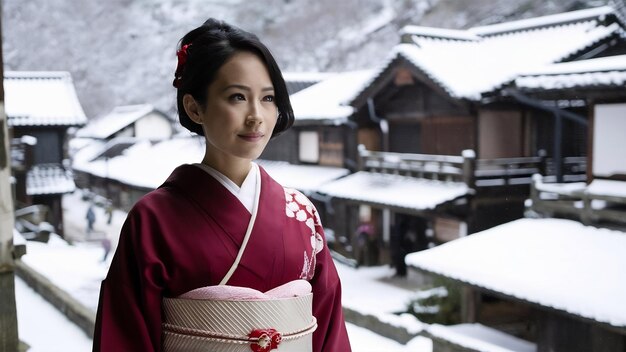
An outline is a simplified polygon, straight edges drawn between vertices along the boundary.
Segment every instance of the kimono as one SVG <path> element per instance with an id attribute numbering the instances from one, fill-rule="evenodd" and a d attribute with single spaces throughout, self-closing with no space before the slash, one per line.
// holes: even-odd
<path id="1" fill-rule="evenodd" d="M 162 343 L 162 298 L 178 296 L 196 288 L 218 284 L 235 260 L 251 217 L 250 213 L 238 199 L 215 179 L 197 166 L 183 165 L 176 168 L 164 184 L 141 199 L 130 212 L 121 232 L 119 244 L 106 277 L 102 283 L 95 327 L 93 351 L 160 351 Z M 228 285 L 249 287 L 263 292 L 296 279 L 305 279 L 311 283 L 313 295 L 313 314 L 317 319 L 318 327 L 313 336 L 313 351 L 351 351 L 341 306 L 341 287 L 339 278 L 325 241 L 322 227 L 317 212 L 309 200 L 298 191 L 284 188 L 259 167 L 261 186 L 257 217 L 249 241 L 239 264 L 229 281 Z"/>

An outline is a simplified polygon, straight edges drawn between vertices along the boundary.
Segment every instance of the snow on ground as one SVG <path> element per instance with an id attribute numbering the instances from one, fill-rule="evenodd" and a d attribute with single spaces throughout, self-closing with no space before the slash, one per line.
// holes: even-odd
<path id="1" fill-rule="evenodd" d="M 91 309 L 96 310 L 100 284 L 106 273 L 111 256 L 102 263 L 103 251 L 99 241 L 77 241 L 71 246 L 53 234 L 48 244 L 30 241 L 27 245 L 27 254 L 22 257 L 23 261 Z M 406 304 L 414 294 L 412 290 L 400 288 L 381 281 L 393 275 L 393 270 L 387 266 L 355 269 L 336 263 L 342 281 L 344 306 L 362 313 L 376 316 L 384 320 L 407 327 L 410 331 L 419 332 L 423 326 L 416 318 L 406 315 L 400 317 L 392 313 L 406 310 Z M 403 351 L 428 352 L 432 350 L 430 339 L 419 337 L 404 345 L 363 328 L 348 323 L 349 335 L 355 352 Z M 81 198 L 80 191 L 64 196 L 63 202 L 65 227 L 66 232 L 81 231 L 74 235 L 75 240 L 84 239 L 85 215 L 89 203 Z M 68 321 L 60 323 L 52 321 L 46 322 L 48 315 L 37 317 L 25 307 L 21 305 L 23 323 L 30 326 L 33 319 L 39 319 L 38 323 L 48 327 L 36 329 L 29 336 L 27 330 L 20 330 L 25 339 L 39 337 L 37 331 L 41 331 L 42 341 L 48 334 L 53 336 L 66 334 L 65 330 L 74 325 Z M 112 224 L 107 226 L 103 209 L 95 206 L 96 218 L 95 230 L 102 233 L 93 236 L 107 236 L 116 242 L 124 217 L 124 212 L 115 213 Z M 29 299 L 28 292 L 21 288 L 17 293 L 18 300 L 25 301 Z M 88 347 L 66 347 L 62 351 L 90 351 L 91 341 Z"/>
<path id="2" fill-rule="evenodd" d="M 388 266 L 353 268 L 337 263 L 337 268 L 342 284 L 342 298 L 343 306 L 356 311 L 362 314 L 375 316 L 380 320 L 396 326 L 404 327 L 412 333 L 419 333 L 423 328 L 424 324 L 417 320 L 414 316 L 408 314 L 396 315 L 407 310 L 409 302 L 415 297 L 415 291 L 401 288 L 381 281 L 391 277 L 395 271 Z"/>
<path id="3" fill-rule="evenodd" d="M 101 261 L 104 252 L 99 245 L 84 243 L 70 245 L 56 235 L 51 235 L 49 243 L 43 243 L 31 241 L 27 242 L 27 253 L 22 257 L 22 261 L 49 279 L 56 285 L 68 293 L 90 309 L 96 311 L 101 281 L 105 276 L 109 266 Z"/>
<path id="4" fill-rule="evenodd" d="M 16 278 L 15 283 L 19 338 L 30 346 L 29 352 L 74 352 L 91 351 L 92 340 L 82 331 L 53 306 L 45 300 L 20 279 Z"/>
<path id="5" fill-rule="evenodd" d="M 347 329 L 353 352 L 427 352 L 432 352 L 432 341 L 427 338 L 419 336 L 411 340 L 405 345 L 399 343 L 393 340 L 382 337 L 376 334 L 371 331 L 347 322 Z"/>

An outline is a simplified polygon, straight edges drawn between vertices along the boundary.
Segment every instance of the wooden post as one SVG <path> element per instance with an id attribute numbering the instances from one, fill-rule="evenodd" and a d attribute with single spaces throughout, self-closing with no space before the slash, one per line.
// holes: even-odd
<path id="1" fill-rule="evenodd" d="M 365 157 L 366 148 L 364 144 L 359 144 L 357 148 L 357 171 L 364 171 L 365 163 L 364 159 Z"/>
<path id="2" fill-rule="evenodd" d="M 465 285 L 461 289 L 461 319 L 462 323 L 476 323 L 478 316 L 477 306 L 478 300 L 478 295 L 475 289 Z"/>
<path id="3" fill-rule="evenodd" d="M 538 152 L 538 157 L 540 158 L 539 167 L 538 166 L 540 175 L 545 176 L 547 176 L 547 163 L 546 158 L 547 160 L 547 154 L 546 150 L 542 149 L 541 148 Z"/>
<path id="4" fill-rule="evenodd" d="M 474 150 L 468 149 L 467 150 L 463 150 L 462 154 L 463 158 L 463 182 L 465 182 L 469 188 L 474 188 L 475 184 L 475 177 L 476 159 L 476 155 Z"/>
<path id="5" fill-rule="evenodd" d="M 4 94 L 3 85 L 0 85 L 0 352 L 13 352 L 18 350 L 18 341 L 17 318 L 15 296 L 13 246 L 13 239 L 14 215 L 12 193 L 10 182 L 10 168 L 9 141 L 4 104 Z M 4 80 L 2 53 L 0 49 L 0 79 Z M 1 22 L 0 24 L 0 47 L 2 47 Z"/>

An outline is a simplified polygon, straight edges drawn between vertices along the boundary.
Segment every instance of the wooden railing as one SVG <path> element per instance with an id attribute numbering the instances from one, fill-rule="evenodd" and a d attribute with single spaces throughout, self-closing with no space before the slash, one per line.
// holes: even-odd
<path id="1" fill-rule="evenodd" d="M 544 157 L 538 156 L 536 157 L 504 158 L 492 159 L 479 159 L 475 170 L 476 182 L 476 187 L 482 187 L 505 186 L 530 184 L 532 175 L 539 173 L 544 173 L 546 161 Z"/>
<path id="2" fill-rule="evenodd" d="M 464 156 L 456 156 L 402 153 L 368 151 L 361 144 L 359 147 L 359 170 L 402 175 L 436 180 L 456 182 L 464 182 L 469 185 L 473 185 L 473 173 L 475 161 L 474 151 L 469 150 L 464 152 Z"/>
<path id="3" fill-rule="evenodd" d="M 585 182 L 560 184 L 552 183 L 544 183 L 545 178 L 540 175 L 535 175 L 531 184 L 530 202 L 528 205 L 531 210 L 542 215 L 549 216 L 572 218 L 580 221 L 585 224 L 594 224 L 608 222 L 622 225 L 626 225 L 626 196 L 601 194 L 594 193 L 590 191 Z"/>
<path id="4" fill-rule="evenodd" d="M 23 171 L 27 170 L 32 166 L 33 160 L 33 154 L 34 146 L 36 143 L 35 137 L 25 136 L 21 138 L 12 138 L 10 148 L 11 162 L 11 166 L 13 170 L 18 171 Z"/>
<path id="5" fill-rule="evenodd" d="M 532 174 L 549 174 L 548 168 L 552 165 L 552 161 L 544 156 L 511 158 L 483 159 L 475 160 L 475 154 L 473 150 L 465 150 L 461 156 L 418 154 L 368 151 L 361 145 L 359 149 L 359 170 L 403 175 L 415 177 L 446 181 L 463 182 L 472 188 L 480 188 L 525 185 L 531 185 Z M 571 181 L 585 180 L 586 157 L 564 158 L 565 181 Z"/>

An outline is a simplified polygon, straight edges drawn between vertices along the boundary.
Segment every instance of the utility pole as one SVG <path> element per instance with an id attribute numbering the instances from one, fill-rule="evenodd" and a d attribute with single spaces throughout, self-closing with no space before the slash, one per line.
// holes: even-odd
<path id="1" fill-rule="evenodd" d="M 4 107 L 4 91 L 3 84 L 0 85 L 0 352 L 11 352 L 18 351 L 18 340 L 17 317 L 15 296 L 13 242 L 14 212 L 10 178 L 11 172 L 10 168 L 9 139 L 7 125 L 7 119 Z M 0 18 L 0 83 L 4 82 L 2 47 L 1 15 Z M 0 15 L 2 12 L 2 6 L 0 1 Z"/>

